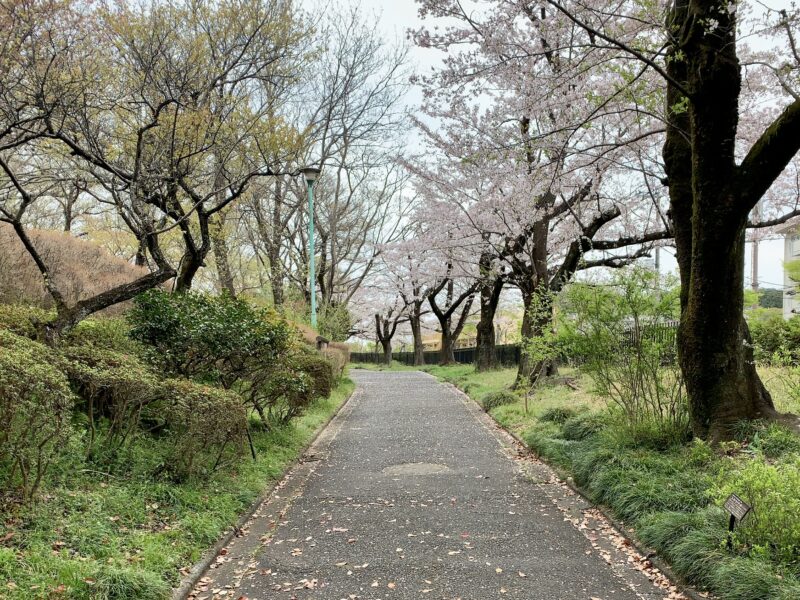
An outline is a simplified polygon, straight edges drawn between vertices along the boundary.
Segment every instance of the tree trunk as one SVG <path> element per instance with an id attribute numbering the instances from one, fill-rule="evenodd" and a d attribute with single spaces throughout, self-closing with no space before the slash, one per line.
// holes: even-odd
<path id="1" fill-rule="evenodd" d="M 425 364 L 424 353 L 424 349 L 421 326 L 421 302 L 415 302 L 409 319 L 412 332 L 414 357 L 414 366 L 422 366 Z"/>
<path id="2" fill-rule="evenodd" d="M 225 231 L 225 216 L 224 211 L 220 211 L 214 218 L 210 226 L 210 232 L 213 245 L 213 249 L 219 283 L 221 290 L 228 292 L 231 296 L 236 296 L 236 292 L 232 272 L 230 267 L 228 246 Z"/>
<path id="3" fill-rule="evenodd" d="M 383 348 L 383 363 L 388 366 L 391 366 L 392 360 L 392 350 L 391 339 L 384 339 L 380 341 Z"/>
<path id="4" fill-rule="evenodd" d="M 276 183 L 274 203 L 273 205 L 271 235 L 269 238 L 268 248 L 269 274 L 273 298 L 274 307 L 280 307 L 284 304 L 283 271 L 283 266 L 280 255 L 281 242 L 283 231 L 282 213 L 283 191 L 283 183 L 282 178 L 277 178 Z"/>
<path id="5" fill-rule="evenodd" d="M 777 416 L 770 396 L 756 372 L 749 333 L 742 313 L 744 278 L 744 231 L 749 210 L 741 196 L 734 149 L 738 120 L 738 99 L 741 85 L 740 70 L 735 48 L 735 14 L 708 6 L 678 0 L 671 11 L 668 25 L 680 27 L 677 45 L 669 50 L 673 58 L 680 52 L 682 59 L 667 61 L 670 76 L 693 94 L 687 110 L 671 110 L 664 152 L 681 283 L 681 315 L 678 333 L 678 355 L 688 394 L 692 427 L 696 436 L 717 441 L 731 437 L 731 426 L 740 420 Z M 668 87 L 668 107 L 678 106 L 685 98 L 672 82 Z M 714 35 L 708 35 L 704 24 L 711 16 L 719 20 Z"/>
<path id="6" fill-rule="evenodd" d="M 523 348 L 520 354 L 520 360 L 514 386 L 516 388 L 533 386 L 543 377 L 557 375 L 557 361 L 547 359 L 545 360 L 529 356 L 525 351 L 524 345 L 526 340 L 543 336 L 547 330 L 553 326 L 552 318 L 552 302 L 548 300 L 542 300 L 543 306 L 537 306 L 534 315 L 532 310 L 534 299 L 539 295 L 538 291 L 522 291 L 524 310 L 521 331 L 521 336 Z"/>
<path id="7" fill-rule="evenodd" d="M 183 257 L 181 263 L 180 268 L 176 277 L 174 289 L 176 293 L 183 293 L 190 290 L 195 276 L 204 263 L 203 255 L 195 252 L 186 252 Z"/>
<path id="8" fill-rule="evenodd" d="M 503 286 L 503 278 L 497 277 L 492 282 L 488 282 L 481 286 L 480 295 L 480 319 L 477 325 L 476 354 L 476 370 L 480 372 L 493 369 L 498 366 L 495 345 L 496 341 L 494 320 Z"/>
<path id="9" fill-rule="evenodd" d="M 440 320 L 441 330 L 441 344 L 439 364 L 444 366 L 453 364 L 455 363 L 454 350 L 455 341 L 451 331 L 451 321 L 449 317 L 442 322 Z"/>

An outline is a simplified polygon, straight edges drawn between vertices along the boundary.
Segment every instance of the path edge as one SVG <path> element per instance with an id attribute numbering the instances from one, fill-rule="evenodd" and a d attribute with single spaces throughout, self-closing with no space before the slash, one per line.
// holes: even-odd
<path id="1" fill-rule="evenodd" d="M 281 476 L 271 482 L 240 516 L 236 523 L 217 540 L 192 567 L 187 575 L 183 577 L 179 585 L 172 590 L 172 600 L 186 600 L 204 574 L 214 562 L 222 549 L 228 546 L 245 524 L 250 521 L 259 508 L 270 499 L 276 490 L 289 474 L 298 466 L 319 437 L 352 399 L 358 387 L 354 386 L 350 394 L 318 428 L 295 458 L 287 464 Z"/>
<path id="2" fill-rule="evenodd" d="M 644 556 L 660 571 L 684 594 L 693 600 L 713 600 L 714 596 L 702 593 L 691 586 L 678 577 L 667 562 L 659 556 L 655 550 L 648 547 L 635 535 L 635 531 L 625 525 L 614 516 L 608 508 L 597 503 L 589 497 L 588 493 L 575 483 L 572 477 L 563 470 L 551 464 L 537 453 L 519 435 L 503 426 L 474 399 L 456 385 L 438 378 L 424 371 L 419 371 L 437 379 L 437 381 L 474 405 L 479 413 L 486 415 L 497 428 L 512 438 L 517 444 L 547 467 L 574 492 L 604 516 L 618 533 L 628 540 L 635 549 Z"/>

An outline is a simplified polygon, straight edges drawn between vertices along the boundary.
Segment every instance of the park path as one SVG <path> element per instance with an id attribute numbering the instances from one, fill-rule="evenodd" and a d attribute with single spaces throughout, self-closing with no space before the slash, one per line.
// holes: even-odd
<path id="1" fill-rule="evenodd" d="M 194 592 L 194 598 L 300 599 L 311 598 L 339 600 L 444 599 L 480 600 L 492 598 L 618 600 L 682 598 L 661 575 L 632 566 L 644 563 L 598 514 L 561 484 L 547 467 L 522 453 L 475 405 L 454 389 L 421 372 L 355 371 L 350 374 L 358 385 L 354 396 L 312 447 L 306 459 L 261 508 L 235 541 L 223 551 Z"/>

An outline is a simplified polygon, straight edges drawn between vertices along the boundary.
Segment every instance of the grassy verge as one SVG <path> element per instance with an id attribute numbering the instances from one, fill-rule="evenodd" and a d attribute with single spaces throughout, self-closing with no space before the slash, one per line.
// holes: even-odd
<path id="1" fill-rule="evenodd" d="M 544 385 L 530 399 L 527 412 L 522 398 L 506 395 L 500 406 L 492 406 L 489 412 L 499 424 L 521 437 L 538 455 L 574 479 L 592 500 L 607 507 L 624 523 L 634 528 L 641 540 L 659 553 L 687 583 L 709 591 L 726 600 L 787 599 L 800 596 L 800 437 L 776 425 L 758 424 L 741 428 L 738 441 L 714 450 L 700 440 L 681 444 L 665 437 L 656 429 L 632 431 L 591 392 L 591 382 L 579 373 L 568 372 L 577 390 L 562 384 Z M 479 403 L 494 392 L 507 390 L 514 377 L 513 369 L 478 374 L 469 366 L 425 368 L 429 372 L 458 386 Z M 720 506 L 729 492 L 736 492 L 756 507 L 754 512 L 736 533 L 731 551 L 727 547 L 727 516 Z M 783 410 L 797 410 L 797 401 L 775 388 L 776 404 Z"/>
<path id="2" fill-rule="evenodd" d="M 258 454 L 256 462 L 246 456 L 237 466 L 204 483 L 155 481 L 144 473 L 137 475 L 136 462 L 150 464 L 147 445 L 134 445 L 128 458 L 131 463 L 128 476 L 118 477 L 87 470 L 77 472 L 61 471 L 35 504 L 12 513 L 0 508 L 0 597 L 15 600 L 45 598 L 160 600 L 169 596 L 170 588 L 179 582 L 182 570 L 189 568 L 272 482 L 279 479 L 329 417 L 350 395 L 355 385 L 345 377 L 328 399 L 319 400 L 303 415 L 286 427 L 268 432 L 255 430 L 252 437 Z"/>

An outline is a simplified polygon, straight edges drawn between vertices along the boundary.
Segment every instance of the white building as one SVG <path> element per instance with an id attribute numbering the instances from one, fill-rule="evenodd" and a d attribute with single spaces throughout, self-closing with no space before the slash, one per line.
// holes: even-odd
<path id="1" fill-rule="evenodd" d="M 796 315 L 800 314 L 800 293 L 798 293 L 798 283 L 790 279 L 784 269 L 783 282 L 784 286 L 783 303 L 783 315 L 786 320 Z M 797 224 L 793 224 L 779 231 L 784 234 L 784 264 L 790 261 L 800 259 L 800 228 Z"/>

